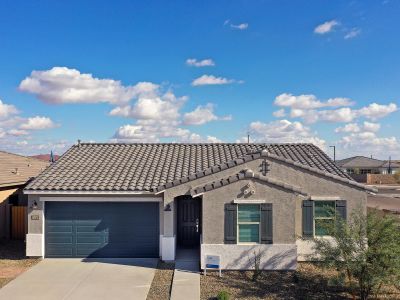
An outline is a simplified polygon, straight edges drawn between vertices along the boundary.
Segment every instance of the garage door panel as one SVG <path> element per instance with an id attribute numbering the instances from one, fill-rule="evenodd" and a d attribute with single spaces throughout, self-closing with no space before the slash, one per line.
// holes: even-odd
<path id="1" fill-rule="evenodd" d="M 45 217 L 45 256 L 50 257 L 158 257 L 159 253 L 159 203 L 129 203 L 115 202 L 111 203 L 67 202 L 46 202 Z"/>

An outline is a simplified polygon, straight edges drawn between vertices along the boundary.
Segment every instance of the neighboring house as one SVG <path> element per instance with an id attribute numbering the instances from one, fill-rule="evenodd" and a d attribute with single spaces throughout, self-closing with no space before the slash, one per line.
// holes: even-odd
<path id="1" fill-rule="evenodd" d="M 14 205 L 17 206 L 26 206 L 27 202 L 27 196 L 22 193 L 22 189 L 26 186 L 27 181 L 36 176 L 48 166 L 48 163 L 36 159 L 1 151 L 0 152 L 0 238 L 10 238 L 10 225 L 11 219 L 10 206 Z"/>
<path id="2" fill-rule="evenodd" d="M 201 265 L 204 269 L 204 255 L 209 254 L 221 255 L 222 269 L 249 269 L 254 252 L 260 250 L 263 254 L 261 269 L 295 269 L 297 264 L 310 250 L 310 243 L 298 237 L 325 236 L 324 224 L 335 221 L 329 212 L 334 208 L 344 219 L 357 207 L 366 213 L 367 191 L 373 190 L 353 181 L 319 148 L 310 144 L 83 144 L 74 145 L 61 158 L 26 187 L 25 192 L 29 197 L 27 248 L 27 256 L 63 257 L 158 257 L 166 261 L 173 261 L 181 248 L 196 248 L 201 254 Z"/>
<path id="3" fill-rule="evenodd" d="M 353 174 L 357 175 L 366 174 L 394 174 L 400 171 L 400 165 L 398 162 L 394 161 L 379 160 L 362 156 L 356 156 L 341 160 L 337 160 L 336 163 L 342 170 L 348 174 L 352 175 Z"/>

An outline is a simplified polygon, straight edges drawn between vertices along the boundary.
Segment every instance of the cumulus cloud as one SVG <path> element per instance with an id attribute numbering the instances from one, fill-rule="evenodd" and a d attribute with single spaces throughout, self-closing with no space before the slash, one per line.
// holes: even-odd
<path id="1" fill-rule="evenodd" d="M 339 141 L 339 145 L 349 154 L 356 154 L 371 155 L 382 157 L 383 152 L 385 155 L 396 154 L 400 151 L 400 146 L 399 142 L 396 137 L 378 137 L 375 132 L 359 132 L 357 133 L 352 133 L 349 135 L 345 136 Z"/>
<path id="2" fill-rule="evenodd" d="M 183 123 L 186 125 L 202 125 L 209 122 L 219 120 L 223 120 L 227 121 L 232 119 L 232 116 L 228 116 L 218 117 L 218 116 L 214 114 L 214 105 L 210 103 L 206 104 L 208 105 L 202 106 L 197 106 L 195 110 L 192 111 L 185 114 L 183 119 Z"/>
<path id="3" fill-rule="evenodd" d="M 316 27 L 315 26 L 314 33 L 319 34 L 321 35 L 326 34 L 334 30 L 334 28 L 341 24 L 339 22 L 335 20 L 330 20 L 332 21 L 328 21 L 321 24 Z"/>
<path id="4" fill-rule="evenodd" d="M 215 62 L 211 59 L 208 59 L 198 60 L 195 58 L 190 58 L 186 60 L 186 64 L 189 66 L 200 67 L 211 66 L 215 66 Z"/>
<path id="5" fill-rule="evenodd" d="M 110 115 L 115 116 L 129 117 L 131 118 L 149 120 L 174 120 L 178 119 L 180 115 L 179 111 L 187 99 L 186 97 L 177 98 L 172 92 L 168 92 L 162 96 L 159 96 L 151 98 L 139 98 L 133 106 L 129 105 L 124 106 L 120 107 L 119 106 L 110 111 Z"/>
<path id="6" fill-rule="evenodd" d="M 10 129 L 7 133 L 8 135 L 17 136 L 21 136 L 28 135 L 29 133 L 28 131 L 19 129 Z"/>
<path id="7" fill-rule="evenodd" d="M 150 82 L 140 82 L 135 85 L 124 86 L 121 82 L 111 79 L 100 79 L 95 77 L 91 74 L 86 73 L 82 73 L 78 70 L 65 67 L 53 67 L 52 69 L 43 71 L 34 71 L 20 83 L 19 88 L 21 91 L 34 94 L 41 100 L 47 103 L 59 104 L 66 103 L 92 103 L 105 102 L 115 104 L 127 103 L 132 99 L 139 96 L 152 95 L 158 90 L 159 86 Z"/>
<path id="8" fill-rule="evenodd" d="M 221 85 L 234 83 L 236 81 L 233 79 L 229 79 L 222 77 L 217 77 L 213 75 L 203 75 L 199 77 L 192 81 L 192 86 L 212 85 Z"/>
<path id="9" fill-rule="evenodd" d="M 353 28 L 345 34 L 344 39 L 351 39 L 356 37 L 361 33 L 361 29 L 357 28 Z"/>
<path id="10" fill-rule="evenodd" d="M 381 127 L 379 123 L 375 123 L 364 121 L 362 125 L 360 125 L 356 123 L 349 123 L 342 127 L 339 127 L 335 129 L 336 134 L 337 133 L 350 133 L 367 132 L 375 132 L 379 131 L 380 127 Z"/>
<path id="11" fill-rule="evenodd" d="M 331 107 L 350 106 L 355 104 L 348 98 L 339 97 L 335 98 L 331 98 L 326 101 L 322 101 L 318 99 L 315 95 L 309 94 L 295 95 L 288 93 L 284 93 L 277 96 L 274 101 L 274 104 L 278 106 L 291 108 L 296 109 L 312 109 L 326 107 Z"/>
<path id="12" fill-rule="evenodd" d="M 0 119 L 4 119 L 7 118 L 12 115 L 17 114 L 18 114 L 18 110 L 17 109 L 14 105 L 6 104 L 0 99 Z"/>
<path id="13" fill-rule="evenodd" d="M 316 96 L 311 94 L 307 95 L 296 95 L 284 93 L 275 98 L 274 104 L 278 106 L 290 109 L 290 118 L 301 118 L 308 124 L 316 123 L 320 121 L 329 122 L 343 122 L 345 123 L 352 122 L 358 118 L 364 117 L 373 121 L 384 117 L 398 110 L 396 103 L 392 103 L 385 105 L 374 103 L 359 109 L 353 109 L 347 106 L 353 106 L 355 103 L 348 98 L 339 97 L 335 98 L 331 98 L 325 101 L 319 100 Z M 322 108 L 331 108 L 329 109 L 320 109 Z"/>
<path id="14" fill-rule="evenodd" d="M 376 120 L 384 117 L 398 110 L 398 108 L 396 104 L 395 103 L 391 103 L 387 105 L 383 105 L 375 103 L 373 103 L 369 105 L 358 110 L 358 115 L 363 116 L 372 120 Z"/>
<path id="15" fill-rule="evenodd" d="M 34 117 L 28 118 L 25 122 L 20 125 L 21 130 L 37 130 L 48 129 L 53 128 L 57 126 L 51 119 L 47 117 L 36 116 Z"/>
<path id="16" fill-rule="evenodd" d="M 280 143 L 297 143 L 301 142 L 306 143 L 312 143 L 324 149 L 326 144 L 325 140 L 319 138 L 315 132 L 314 132 L 308 127 L 297 121 L 292 122 L 288 120 L 277 120 L 267 123 L 265 123 L 258 121 L 250 123 L 249 130 L 251 133 L 251 140 L 257 142 Z M 242 139 L 246 140 L 247 138 Z"/>
<path id="17" fill-rule="evenodd" d="M 273 116 L 279 118 L 285 117 L 286 115 L 286 113 L 284 109 L 280 109 L 278 110 L 273 112 Z"/>

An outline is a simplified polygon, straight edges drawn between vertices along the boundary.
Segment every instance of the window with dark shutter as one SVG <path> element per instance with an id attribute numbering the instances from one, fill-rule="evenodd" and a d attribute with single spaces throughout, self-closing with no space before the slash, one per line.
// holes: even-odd
<path id="1" fill-rule="evenodd" d="M 347 220 L 347 201 L 345 200 L 337 200 L 336 203 L 336 214 L 344 220 Z"/>
<path id="2" fill-rule="evenodd" d="M 236 244 L 237 240 L 237 205 L 235 204 L 225 204 L 225 215 L 224 220 L 225 218 L 224 235 L 224 243 L 227 244 Z"/>
<path id="3" fill-rule="evenodd" d="M 313 237 L 314 235 L 314 214 L 313 201 L 309 200 L 303 200 L 302 209 L 302 215 L 303 233 L 303 237 Z"/>
<path id="4" fill-rule="evenodd" d="M 272 208 L 272 204 L 270 203 L 266 203 L 261 205 L 261 239 L 260 239 L 262 244 L 272 244 L 273 242 L 273 235 Z"/>

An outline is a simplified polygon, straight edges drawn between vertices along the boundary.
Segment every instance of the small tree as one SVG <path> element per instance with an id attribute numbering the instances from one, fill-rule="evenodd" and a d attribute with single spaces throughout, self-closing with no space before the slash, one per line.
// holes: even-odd
<path id="1" fill-rule="evenodd" d="M 378 295 L 383 284 L 392 284 L 396 286 L 400 284 L 400 229 L 394 218 L 386 216 L 380 216 L 375 212 L 370 213 L 366 216 L 360 208 L 352 214 L 349 222 L 344 221 L 337 216 L 336 220 L 336 224 L 327 229 L 331 239 L 321 238 L 315 238 L 315 253 L 312 257 L 313 260 L 317 260 L 320 266 L 327 268 L 333 268 L 337 269 L 339 273 L 339 277 L 346 277 L 354 298 L 356 289 L 359 295 L 362 300 L 368 299 L 373 294 Z"/>
<path id="2" fill-rule="evenodd" d="M 253 252 L 253 256 L 249 259 L 251 264 L 252 264 L 253 270 L 252 281 L 257 282 L 259 278 L 262 273 L 262 271 L 260 267 L 261 263 L 261 260 L 263 256 L 263 254 L 258 248 L 258 251 L 254 250 Z"/>

